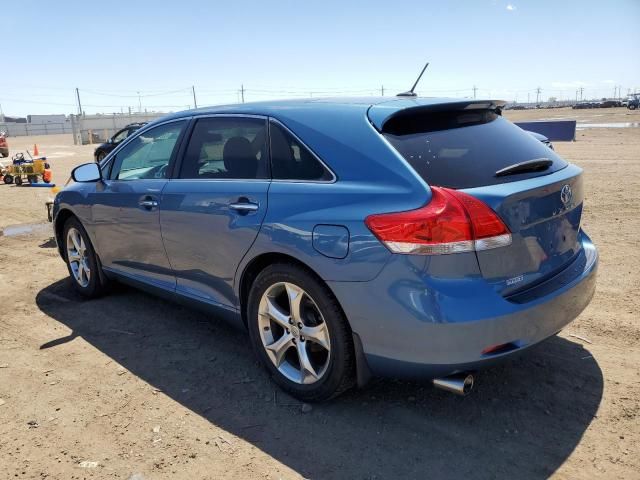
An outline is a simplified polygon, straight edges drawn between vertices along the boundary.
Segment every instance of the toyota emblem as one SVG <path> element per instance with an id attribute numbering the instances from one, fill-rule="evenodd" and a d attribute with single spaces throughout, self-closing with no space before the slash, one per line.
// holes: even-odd
<path id="1" fill-rule="evenodd" d="M 565 184 L 562 188 L 560 193 L 560 197 L 562 202 L 565 207 L 570 205 L 572 200 L 572 190 L 570 186 L 571 185 Z"/>

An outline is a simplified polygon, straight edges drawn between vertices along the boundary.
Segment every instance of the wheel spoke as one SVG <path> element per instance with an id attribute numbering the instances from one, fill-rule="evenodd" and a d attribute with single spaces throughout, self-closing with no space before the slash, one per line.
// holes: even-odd
<path id="1" fill-rule="evenodd" d="M 83 254 L 85 253 L 86 247 L 84 240 L 81 235 L 80 237 L 80 253 Z"/>
<path id="2" fill-rule="evenodd" d="M 291 319 L 296 323 L 301 323 L 301 302 L 304 295 L 304 291 L 298 287 L 290 283 L 286 283 L 285 286 L 287 294 L 289 300 L 290 310 Z"/>
<path id="3" fill-rule="evenodd" d="M 297 350 L 300 366 L 301 380 L 300 378 L 301 383 L 306 383 L 307 376 L 311 376 L 313 381 L 318 379 L 318 375 L 316 371 L 312 365 L 307 352 L 305 342 L 298 342 L 296 346 L 297 346 Z"/>
<path id="4" fill-rule="evenodd" d="M 266 302 L 266 310 L 259 313 L 266 315 L 278 324 L 284 328 L 289 327 L 289 316 L 275 303 L 275 299 L 271 297 L 267 297 Z"/>
<path id="5" fill-rule="evenodd" d="M 68 258 L 69 262 L 76 262 L 80 261 L 81 257 L 77 252 L 73 251 L 69 251 L 68 254 Z"/>
<path id="6" fill-rule="evenodd" d="M 77 280 L 81 283 L 83 283 L 83 274 L 84 266 L 82 261 L 79 261 L 78 264 L 77 271 L 76 269 L 77 275 L 76 273 Z"/>
<path id="7" fill-rule="evenodd" d="M 87 283 L 89 281 L 90 277 L 90 271 L 89 266 L 88 266 L 86 257 L 85 257 L 81 260 L 82 266 L 83 264 L 83 269 L 86 279 Z"/>
<path id="8" fill-rule="evenodd" d="M 73 244 L 76 251 L 76 252 L 81 253 L 81 249 L 80 245 L 78 241 L 79 234 L 75 232 L 73 232 L 71 236 L 71 239 Z"/>
<path id="9" fill-rule="evenodd" d="M 285 355 L 287 351 L 293 344 L 293 337 L 290 333 L 286 333 L 277 340 L 271 344 L 265 346 L 268 353 L 277 367 L 281 365 Z"/>
<path id="10" fill-rule="evenodd" d="M 329 338 L 328 332 L 326 327 L 326 323 L 323 322 L 318 325 L 311 327 L 304 326 L 301 331 L 301 333 L 305 339 L 313 342 L 321 346 L 328 351 L 330 349 Z"/>

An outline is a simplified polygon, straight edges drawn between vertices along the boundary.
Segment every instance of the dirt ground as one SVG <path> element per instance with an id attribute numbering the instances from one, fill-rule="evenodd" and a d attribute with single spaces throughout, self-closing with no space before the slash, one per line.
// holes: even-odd
<path id="1" fill-rule="evenodd" d="M 562 333 L 519 358 L 479 374 L 475 391 L 462 399 L 420 383 L 380 380 L 325 404 L 306 407 L 276 389 L 254 359 L 245 334 L 203 314 L 122 286 L 100 300 L 83 301 L 70 291 L 65 267 L 45 226 L 24 235 L 0 237 L 0 479 L 174 479 L 316 478 L 320 479 L 479 478 L 640 479 L 640 299 L 640 252 L 640 128 L 611 129 L 580 129 L 575 143 L 555 143 L 560 155 L 584 168 L 587 194 L 583 225 L 598 247 L 601 257 L 597 295 L 585 312 Z M 51 190 L 0 185 L 0 227 L 46 222 L 44 204 Z M 70 136 L 9 138 L 13 152 L 37 145 L 52 162 L 55 183 L 63 184 L 73 166 L 91 160 L 92 146 L 74 147 Z M 510 119 L 575 118 L 585 122 L 640 122 L 640 112 L 617 109 L 573 111 L 569 109 L 505 112 Z"/>

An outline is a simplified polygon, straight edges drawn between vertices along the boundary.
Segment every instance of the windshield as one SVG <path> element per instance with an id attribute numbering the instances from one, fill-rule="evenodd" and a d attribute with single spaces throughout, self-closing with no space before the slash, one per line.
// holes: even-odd
<path id="1" fill-rule="evenodd" d="M 528 133 L 492 111 L 447 111 L 392 118 L 384 126 L 383 135 L 429 185 L 460 189 L 510 182 L 552 173 L 565 167 L 567 163 L 552 150 Z M 547 159 L 552 162 L 548 169 L 497 177 L 496 172 L 512 165 L 537 159 Z"/>

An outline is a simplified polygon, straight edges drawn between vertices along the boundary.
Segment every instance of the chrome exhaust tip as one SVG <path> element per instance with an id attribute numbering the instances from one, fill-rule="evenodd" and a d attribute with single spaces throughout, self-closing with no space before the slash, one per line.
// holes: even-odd
<path id="1" fill-rule="evenodd" d="M 458 395 L 465 396 L 469 394 L 473 388 L 474 384 L 474 378 L 472 374 L 466 373 L 461 374 L 457 374 L 446 377 L 433 379 L 432 382 L 436 388 L 454 393 Z"/>

